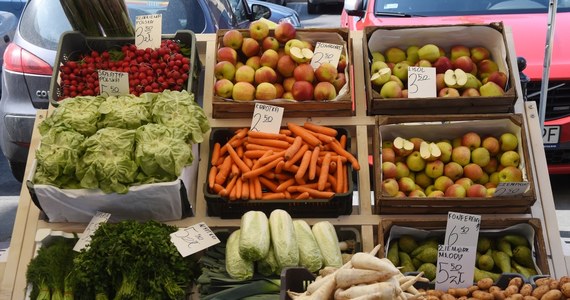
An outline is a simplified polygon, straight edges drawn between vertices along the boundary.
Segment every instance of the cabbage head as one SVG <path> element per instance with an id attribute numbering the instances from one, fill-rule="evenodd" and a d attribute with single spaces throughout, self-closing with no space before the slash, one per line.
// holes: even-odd
<path id="1" fill-rule="evenodd" d="M 69 98 L 62 100 L 49 116 L 40 124 L 39 128 L 40 134 L 44 135 L 51 127 L 63 127 L 74 130 L 86 136 L 92 136 L 97 130 L 97 124 L 100 116 L 99 111 L 99 106 L 105 99 L 105 97 L 99 96 L 80 96 L 73 98 Z"/>
<path id="2" fill-rule="evenodd" d="M 186 139 L 191 143 L 200 143 L 204 141 L 203 134 L 210 129 L 209 122 L 206 115 L 203 110 L 194 100 L 194 95 L 185 91 L 174 91 L 166 90 L 156 96 L 152 110 L 152 118 L 154 123 L 165 125 L 169 127 L 176 128 L 183 131 Z"/>
<path id="3" fill-rule="evenodd" d="M 109 127 L 101 129 L 84 141 L 85 153 L 78 163 L 77 170 L 77 176 L 83 188 L 94 189 L 98 188 L 107 193 L 115 192 L 118 193 L 127 193 L 129 185 L 133 183 L 137 175 L 138 167 L 133 158 L 135 139 L 135 130 L 131 130 Z"/>
<path id="4" fill-rule="evenodd" d="M 135 161 L 145 175 L 163 181 L 172 181 L 180 175 L 184 167 L 191 164 L 193 160 L 193 156 L 191 146 L 185 142 L 183 132 L 160 124 L 147 124 L 137 128 L 135 138 L 136 143 L 135 152 Z"/>
<path id="5" fill-rule="evenodd" d="M 62 187 L 75 176 L 77 163 L 84 152 L 84 148 L 83 144 L 85 137 L 74 130 L 63 127 L 53 127 L 43 134 L 41 138 L 41 143 L 35 154 L 37 162 L 36 173 L 34 176 L 34 182 L 45 184 L 49 184 Z"/>
<path id="6" fill-rule="evenodd" d="M 101 116 L 98 124 L 98 128 L 112 127 L 130 129 L 135 129 L 151 121 L 150 111 L 153 99 L 149 97 L 140 97 L 130 94 L 131 95 L 117 96 L 109 96 L 99 107 L 99 112 Z"/>

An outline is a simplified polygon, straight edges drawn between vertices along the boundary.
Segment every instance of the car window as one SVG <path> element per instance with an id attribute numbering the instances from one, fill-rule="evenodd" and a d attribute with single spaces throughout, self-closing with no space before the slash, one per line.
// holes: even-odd
<path id="1" fill-rule="evenodd" d="M 249 20 L 245 5 L 244 5 L 243 1 L 239 0 L 229 0 L 229 2 L 232 8 L 236 18 L 237 23 L 241 23 L 246 22 Z"/>
<path id="2" fill-rule="evenodd" d="M 56 50 L 58 45 L 61 33 L 72 29 L 61 6 L 59 1 L 47 0 L 37 0 L 29 2 L 28 6 L 21 17 L 19 30 L 21 35 L 26 41 L 47 49 Z"/>

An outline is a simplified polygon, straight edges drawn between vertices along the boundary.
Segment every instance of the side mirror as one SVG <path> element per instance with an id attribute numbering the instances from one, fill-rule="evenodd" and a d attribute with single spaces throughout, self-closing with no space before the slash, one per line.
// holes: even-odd
<path id="1" fill-rule="evenodd" d="M 261 18 L 269 19 L 271 15 L 271 10 L 267 7 L 263 5 L 259 4 L 253 4 L 252 7 L 253 20 L 257 20 Z"/>
<path id="2" fill-rule="evenodd" d="M 360 17 L 364 17 L 365 13 L 363 6 L 363 0 L 345 0 L 344 3 L 344 9 L 348 15 Z"/>

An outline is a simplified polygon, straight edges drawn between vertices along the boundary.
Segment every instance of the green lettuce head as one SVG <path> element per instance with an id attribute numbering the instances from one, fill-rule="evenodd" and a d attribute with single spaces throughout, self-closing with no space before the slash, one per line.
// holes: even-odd
<path id="1" fill-rule="evenodd" d="M 99 112 L 101 115 L 98 125 L 99 128 L 112 127 L 130 129 L 135 129 L 151 121 L 150 111 L 153 99 L 150 97 L 138 97 L 134 95 L 126 95 L 122 96 L 109 96 L 99 107 Z"/>
<path id="2" fill-rule="evenodd" d="M 99 105 L 106 99 L 101 96 L 80 96 L 73 98 L 68 98 L 59 102 L 59 104 L 49 116 L 40 124 L 39 128 L 40 134 L 44 135 L 51 127 L 62 127 L 74 130 L 86 136 L 90 136 L 96 132 L 98 120 L 100 116 L 99 111 Z"/>

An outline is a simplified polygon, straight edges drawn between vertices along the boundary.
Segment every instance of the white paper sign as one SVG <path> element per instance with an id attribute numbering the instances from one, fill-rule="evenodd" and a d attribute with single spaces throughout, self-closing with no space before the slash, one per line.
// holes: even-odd
<path id="1" fill-rule="evenodd" d="M 159 48 L 161 44 L 162 32 L 162 14 L 154 14 L 152 15 L 141 15 L 136 17 L 135 30 L 135 44 L 138 49 L 143 49 L 150 48 L 154 49 Z"/>
<path id="2" fill-rule="evenodd" d="M 315 46 L 313 58 L 311 60 L 311 66 L 316 70 L 321 64 L 325 63 L 329 63 L 337 67 L 343 49 L 343 45 L 328 43 L 317 42 Z"/>
<path id="3" fill-rule="evenodd" d="M 408 81 L 407 79 L 408 98 L 422 98 L 435 97 L 437 96 L 436 81 L 436 72 L 435 68 L 431 67 L 421 67 L 410 66 L 408 69 Z"/>
<path id="4" fill-rule="evenodd" d="M 88 246 L 91 241 L 91 237 L 96 230 L 98 229 L 101 224 L 107 222 L 111 215 L 111 214 L 98 211 L 93 217 L 87 226 L 82 235 L 79 239 L 75 245 L 73 249 L 74 251 L 79 252 L 84 248 L 88 247 Z"/>
<path id="5" fill-rule="evenodd" d="M 495 191 L 493 195 L 498 197 L 503 196 L 510 196 L 523 194 L 528 188 L 529 186 L 529 182 L 504 182 L 498 184 Z"/>
<path id="6" fill-rule="evenodd" d="M 446 246 L 477 246 L 481 219 L 481 215 L 475 215 L 453 212 L 448 212 L 448 217 L 444 242 Z"/>
<path id="7" fill-rule="evenodd" d="M 473 285 L 474 268 L 476 256 L 476 246 L 460 246 L 438 245 L 438 256 L 436 269 L 435 290 L 447 290 L 450 288 L 464 288 Z"/>
<path id="8" fill-rule="evenodd" d="M 129 78 L 128 73 L 124 72 L 119 72 L 104 70 L 98 70 L 98 74 L 99 86 L 100 94 L 106 96 L 116 96 L 129 94 Z"/>
<path id="9" fill-rule="evenodd" d="M 202 222 L 183 229 L 182 229 L 170 234 L 171 238 L 171 242 L 175 245 L 181 255 L 185 257 L 200 251 L 216 244 L 221 243 L 219 239 L 205 223 Z"/>
<path id="10" fill-rule="evenodd" d="M 259 103 L 255 103 L 251 126 L 250 125 L 250 130 L 254 131 L 272 133 L 279 133 L 282 121 L 283 114 L 285 108 L 276 106 Z"/>

